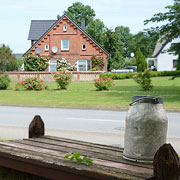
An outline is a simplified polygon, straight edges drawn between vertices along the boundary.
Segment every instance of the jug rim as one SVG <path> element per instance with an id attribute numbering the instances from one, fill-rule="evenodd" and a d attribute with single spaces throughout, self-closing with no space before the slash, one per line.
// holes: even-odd
<path id="1" fill-rule="evenodd" d="M 136 103 L 148 103 L 159 104 L 163 104 L 163 98 L 161 97 L 147 96 L 133 96 L 132 99 L 132 104 L 131 102 L 130 106 L 135 104 Z"/>

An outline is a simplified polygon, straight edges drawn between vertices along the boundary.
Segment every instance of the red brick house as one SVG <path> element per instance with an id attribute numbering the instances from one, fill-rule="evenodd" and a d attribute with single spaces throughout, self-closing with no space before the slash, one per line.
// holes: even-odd
<path id="1" fill-rule="evenodd" d="M 93 55 L 95 55 L 104 59 L 104 66 L 100 69 L 103 71 L 107 71 L 107 61 L 110 54 L 98 43 L 89 35 L 86 32 L 83 27 L 78 26 L 69 16 L 65 14 L 58 20 L 32 20 L 31 23 L 28 40 L 31 40 L 31 48 L 23 55 L 25 56 L 29 53 L 32 55 L 36 55 L 45 56 L 49 57 L 49 67 L 47 71 L 56 71 L 56 60 L 61 57 L 66 59 L 72 65 L 77 64 L 77 71 L 87 71 L 92 68 L 92 63 L 91 59 Z M 83 25 L 83 20 L 81 25 Z"/>

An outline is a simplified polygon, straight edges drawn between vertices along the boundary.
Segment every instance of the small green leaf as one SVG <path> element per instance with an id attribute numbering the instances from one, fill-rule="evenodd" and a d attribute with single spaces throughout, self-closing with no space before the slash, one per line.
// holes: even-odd
<path id="1" fill-rule="evenodd" d="M 67 159 L 71 156 L 73 155 L 69 153 L 70 154 L 65 155 L 64 158 Z"/>
<path id="2" fill-rule="evenodd" d="M 77 163 L 80 164 L 83 162 L 83 158 L 82 160 L 81 158 L 77 160 Z"/>
<path id="3" fill-rule="evenodd" d="M 92 165 L 93 164 L 93 160 L 92 159 L 85 156 L 83 158 L 81 157 L 81 153 L 80 152 L 76 152 L 72 154 L 70 153 L 68 153 L 64 158 L 66 159 L 70 157 L 71 157 L 70 160 L 70 162 L 73 162 L 74 158 L 76 160 L 77 164 L 85 163 L 87 165 Z"/>
<path id="4" fill-rule="evenodd" d="M 73 162 L 74 158 L 74 157 L 73 155 L 70 159 L 70 162 Z"/>

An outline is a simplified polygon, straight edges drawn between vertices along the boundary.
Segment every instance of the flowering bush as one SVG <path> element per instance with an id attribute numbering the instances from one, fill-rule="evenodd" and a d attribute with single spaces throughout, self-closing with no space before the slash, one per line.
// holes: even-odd
<path id="1" fill-rule="evenodd" d="M 92 68 L 97 68 L 98 70 L 98 67 L 103 67 L 104 65 L 104 58 L 102 57 L 98 57 L 95 55 L 93 55 L 91 59 L 92 61 Z"/>
<path id="2" fill-rule="evenodd" d="M 101 91 L 102 90 L 109 90 L 110 87 L 114 85 L 113 79 L 112 78 L 108 78 L 106 75 L 104 78 L 95 79 L 95 84 L 94 84 L 97 89 L 97 90 Z"/>
<path id="3" fill-rule="evenodd" d="M 11 81 L 8 75 L 3 75 L 1 76 L 0 77 L 0 89 L 7 89 L 10 84 Z"/>
<path id="4" fill-rule="evenodd" d="M 76 64 L 71 66 L 72 65 L 68 62 L 67 61 L 65 58 L 61 58 L 57 60 L 57 69 L 62 69 L 60 68 L 65 69 L 69 71 L 72 71 L 76 69 L 76 67 L 77 69 Z"/>
<path id="5" fill-rule="evenodd" d="M 60 89 L 67 89 L 67 87 L 71 81 L 72 76 L 72 72 L 70 72 L 64 69 L 60 68 L 57 72 L 53 73 L 53 76 Z"/>
<path id="6" fill-rule="evenodd" d="M 24 59 L 24 69 L 27 71 L 43 71 L 47 68 L 48 64 L 48 58 L 46 57 L 42 57 L 35 55 L 33 56 L 29 55 L 25 58 Z"/>
<path id="7" fill-rule="evenodd" d="M 22 87 L 26 90 L 34 90 L 39 91 L 47 89 L 47 86 L 44 85 L 44 81 L 42 80 L 37 79 L 39 78 L 28 78 L 23 81 L 21 81 L 21 83 Z M 21 87 L 19 86 L 21 85 L 17 84 L 16 83 L 15 90 L 17 90 Z"/>
<path id="8" fill-rule="evenodd" d="M 24 90 L 24 88 L 21 82 L 17 82 L 19 83 L 16 83 L 14 87 L 15 91 L 19 91 Z"/>
<path id="9" fill-rule="evenodd" d="M 141 72 L 136 75 L 133 76 L 134 81 L 136 82 L 141 86 L 142 90 L 147 91 L 151 90 L 153 87 L 152 83 L 151 82 L 151 75 L 150 70 L 147 69 L 143 72 Z"/>

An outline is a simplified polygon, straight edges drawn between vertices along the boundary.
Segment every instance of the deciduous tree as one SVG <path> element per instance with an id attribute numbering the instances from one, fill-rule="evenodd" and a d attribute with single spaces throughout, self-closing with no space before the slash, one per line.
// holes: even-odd
<path id="1" fill-rule="evenodd" d="M 157 23 L 161 22 L 165 22 L 164 24 L 160 26 L 156 26 L 155 28 L 151 28 L 151 30 L 155 31 L 160 33 L 161 37 L 165 37 L 163 38 L 169 41 L 171 41 L 176 38 L 180 37 L 180 4 L 180 0 L 174 0 L 174 3 L 175 4 L 164 7 L 168 10 L 164 13 L 159 12 L 161 13 L 154 14 L 152 18 L 148 20 L 145 20 L 145 24 L 147 24 L 150 22 L 157 22 Z M 174 45 L 175 52 L 179 57 L 180 55 L 180 42 Z M 180 58 L 178 58 L 178 62 L 179 60 L 180 62 Z"/>
<path id="2" fill-rule="evenodd" d="M 73 6 L 69 6 L 65 12 L 68 16 L 74 20 L 80 27 L 81 24 L 81 20 L 83 16 L 85 19 L 85 25 L 87 26 L 88 23 L 89 25 L 89 21 L 95 17 L 95 11 L 90 7 L 92 6 L 82 4 L 81 2 L 76 2 L 71 5 Z"/>
<path id="3" fill-rule="evenodd" d="M 3 45 L 0 49 L 0 71 L 12 71 L 16 69 L 16 59 L 15 55 L 12 54 L 12 50 L 7 46 Z"/>
<path id="4" fill-rule="evenodd" d="M 131 49 L 132 39 L 133 35 L 130 32 L 130 31 L 129 27 L 119 26 L 118 25 L 115 29 L 115 33 L 117 34 L 119 43 L 123 46 L 123 52 L 122 56 L 126 58 L 126 57 L 130 57 L 130 55 L 133 51 Z"/>
<path id="5" fill-rule="evenodd" d="M 120 40 L 119 39 L 118 35 L 111 29 L 106 28 L 108 29 L 105 32 L 105 39 L 104 46 L 107 51 L 111 53 L 111 57 L 108 62 L 108 70 L 112 70 L 111 69 L 112 64 L 116 62 L 117 63 L 121 62 L 120 61 L 123 57 L 122 58 L 123 50 L 123 45 L 122 45 Z"/>
<path id="6" fill-rule="evenodd" d="M 140 47 L 141 51 L 146 58 L 149 57 L 151 57 L 153 53 L 158 37 L 158 34 L 156 33 L 152 33 L 151 31 L 151 33 L 147 31 L 141 31 L 139 32 L 132 37 L 132 41 L 131 39 L 129 50 L 130 49 L 133 51 L 131 52 L 136 52 Z"/>
<path id="7" fill-rule="evenodd" d="M 94 38 L 97 42 L 103 46 L 104 46 L 105 38 L 105 34 L 106 28 L 103 22 L 99 19 L 90 19 L 89 23 L 86 28 L 86 32 Z"/>

